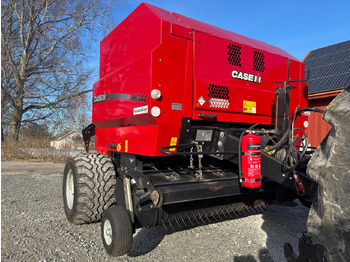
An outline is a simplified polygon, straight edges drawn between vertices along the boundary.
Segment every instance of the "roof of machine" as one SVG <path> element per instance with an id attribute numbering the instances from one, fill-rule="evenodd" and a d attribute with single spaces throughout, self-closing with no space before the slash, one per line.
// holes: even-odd
<path id="1" fill-rule="evenodd" d="M 135 11 L 140 8 L 144 9 L 144 12 L 150 11 L 160 19 L 186 28 L 190 28 L 196 31 L 200 32 L 204 32 L 212 35 L 219 38 L 226 39 L 230 40 L 234 42 L 246 45 L 269 52 L 275 54 L 290 58 L 290 59 L 299 61 L 297 59 L 286 52 L 279 48 L 251 38 L 244 36 L 238 34 L 233 32 L 210 25 L 196 20 L 173 12 L 168 11 L 146 3 L 142 3 Z"/>

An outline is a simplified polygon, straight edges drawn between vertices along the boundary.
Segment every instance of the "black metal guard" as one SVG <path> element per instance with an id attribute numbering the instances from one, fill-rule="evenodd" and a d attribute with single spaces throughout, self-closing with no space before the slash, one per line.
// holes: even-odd
<path id="1" fill-rule="evenodd" d="M 86 152 L 87 153 L 89 153 L 89 149 L 90 141 L 91 137 L 95 136 L 95 125 L 92 123 L 90 124 L 82 130 L 82 133 L 84 141 Z"/>
<path id="2" fill-rule="evenodd" d="M 165 146 L 160 148 L 160 152 L 167 155 L 176 156 L 181 156 L 200 155 L 207 155 L 226 154 L 238 154 L 238 152 L 236 151 L 231 151 L 217 152 L 213 151 L 209 152 L 170 152 L 164 150 L 169 149 L 177 148 L 175 149 L 182 148 L 188 148 L 191 146 L 195 146 L 195 143 L 188 143 L 184 144 L 169 146 Z"/>

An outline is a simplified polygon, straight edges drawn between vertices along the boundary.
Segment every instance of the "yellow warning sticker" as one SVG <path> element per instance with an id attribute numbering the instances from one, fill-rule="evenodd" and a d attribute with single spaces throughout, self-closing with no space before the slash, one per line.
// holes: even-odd
<path id="1" fill-rule="evenodd" d="M 128 140 L 125 140 L 125 152 L 128 152 Z"/>
<path id="2" fill-rule="evenodd" d="M 177 144 L 177 137 L 171 137 L 170 147 L 171 146 L 173 146 Z M 173 148 L 169 149 L 169 151 L 175 151 L 176 149 L 177 148 Z"/>
<path id="3" fill-rule="evenodd" d="M 254 101 L 249 101 L 243 100 L 243 112 L 247 113 L 251 113 L 256 114 L 256 102 Z"/>

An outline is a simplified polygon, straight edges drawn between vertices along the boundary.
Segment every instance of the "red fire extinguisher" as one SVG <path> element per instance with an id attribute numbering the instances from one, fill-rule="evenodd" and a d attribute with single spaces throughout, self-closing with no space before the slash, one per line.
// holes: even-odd
<path id="1" fill-rule="evenodd" d="M 242 147 L 242 154 L 241 158 L 242 168 L 242 186 L 252 188 L 257 188 L 261 186 L 261 182 L 262 178 L 261 173 L 261 150 L 260 146 L 261 140 L 259 136 L 250 133 L 247 135 L 243 136 L 241 141 Z"/>

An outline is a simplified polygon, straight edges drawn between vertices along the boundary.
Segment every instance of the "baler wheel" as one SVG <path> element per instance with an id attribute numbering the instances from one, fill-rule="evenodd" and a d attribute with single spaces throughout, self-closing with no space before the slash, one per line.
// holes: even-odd
<path id="1" fill-rule="evenodd" d="M 71 157 L 67 160 L 64 171 L 63 182 L 63 198 L 65 213 L 68 220 L 74 224 L 80 224 L 96 222 L 100 221 L 105 210 L 115 203 L 114 193 L 116 180 L 116 174 L 114 166 L 111 160 L 108 156 L 100 154 L 84 154 Z"/>
<path id="2" fill-rule="evenodd" d="M 106 210 L 102 218 L 101 225 L 101 234 L 104 246 L 107 252 L 111 256 L 121 256 L 127 253 L 130 249 L 132 245 L 133 237 L 133 231 L 131 221 L 129 216 L 125 208 L 118 206 L 114 205 Z"/>

